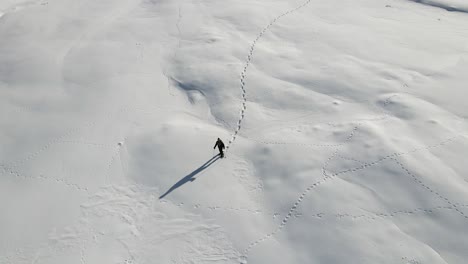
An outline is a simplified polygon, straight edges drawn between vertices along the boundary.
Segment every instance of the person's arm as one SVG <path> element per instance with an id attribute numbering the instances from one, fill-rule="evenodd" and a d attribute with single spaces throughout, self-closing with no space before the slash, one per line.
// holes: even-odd
<path id="1" fill-rule="evenodd" d="M 214 150 L 218 144 L 218 142 L 216 142 L 213 148 Z"/>

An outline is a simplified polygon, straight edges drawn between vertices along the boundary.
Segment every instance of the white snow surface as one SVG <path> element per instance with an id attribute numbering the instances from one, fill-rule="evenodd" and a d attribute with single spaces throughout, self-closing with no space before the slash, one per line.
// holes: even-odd
<path id="1" fill-rule="evenodd" d="M 201 0 L 197 1 L 165 0 L 0 0 L 0 264 L 102 264 L 187 263 L 396 264 L 465 264 L 468 259 L 468 26 L 468 6 L 465 0 L 307 0 Z M 219 160 L 212 148 L 218 136 L 228 145 L 227 158 Z"/>

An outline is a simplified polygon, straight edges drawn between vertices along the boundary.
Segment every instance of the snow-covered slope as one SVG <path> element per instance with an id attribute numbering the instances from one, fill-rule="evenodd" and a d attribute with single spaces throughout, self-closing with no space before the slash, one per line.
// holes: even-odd
<path id="1" fill-rule="evenodd" d="M 348 263 L 437 263 L 464 264 L 468 258 L 468 125 L 467 88 L 468 78 L 468 5 L 463 1 L 360 0 L 258 1 L 100 0 L 22 1 L 0 0 L 0 212 L 0 264 L 119 263 Z M 227 159 L 219 159 L 212 148 L 218 136 L 228 145 Z"/>

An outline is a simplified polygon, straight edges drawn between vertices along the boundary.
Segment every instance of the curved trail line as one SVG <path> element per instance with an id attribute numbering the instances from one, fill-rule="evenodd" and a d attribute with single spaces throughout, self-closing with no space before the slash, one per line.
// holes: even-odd
<path id="1" fill-rule="evenodd" d="M 327 173 L 327 168 L 330 162 L 338 156 L 339 156 L 340 148 L 338 147 L 328 159 L 327 159 L 322 167 L 322 174 L 325 180 L 331 176 Z M 354 136 L 356 132 L 362 124 L 362 122 L 358 122 L 353 129 L 351 133 L 346 139 L 340 146 L 341 147 L 342 146 L 351 140 Z M 397 95 L 393 95 L 389 97 L 383 102 L 383 106 L 385 107 L 389 104 L 391 99 Z M 390 116 L 390 115 L 387 111 L 383 110 L 382 111 L 383 113 L 382 120 L 387 120 Z"/>
<path id="2" fill-rule="evenodd" d="M 423 208 L 421 207 L 409 209 L 401 209 L 388 212 L 374 212 L 370 211 L 366 214 L 355 214 L 344 212 L 331 213 L 321 212 L 316 213 L 309 215 L 313 218 L 320 220 L 328 220 L 332 219 L 341 220 L 359 220 L 376 221 L 381 219 L 390 218 L 395 218 L 401 216 L 414 216 L 418 214 L 426 215 L 440 213 L 441 215 L 443 211 L 451 211 L 456 210 L 454 206 L 436 206 L 429 208 Z M 468 204 L 457 204 L 456 207 L 468 207 Z"/>
<path id="3" fill-rule="evenodd" d="M 31 152 L 29 152 L 22 157 L 12 161 L 6 162 L 0 162 L 0 166 L 15 169 L 39 156 L 42 153 L 49 149 L 53 146 L 59 144 L 80 144 L 99 147 L 106 148 L 112 148 L 114 144 L 86 141 L 75 139 L 69 139 L 72 135 L 77 134 L 86 130 L 94 128 L 99 124 L 99 121 L 91 121 L 71 129 L 67 131 L 63 134 L 56 137 L 52 139 L 46 144 Z M 137 114 L 137 112 L 141 112 L 141 114 L 150 115 L 163 111 L 167 111 L 171 112 L 176 110 L 175 109 L 165 108 L 161 108 L 157 107 L 153 109 L 147 109 L 139 108 L 128 106 L 124 106 L 119 109 L 112 111 L 107 112 L 102 119 L 112 121 L 112 122 L 123 114 Z"/>
<path id="4" fill-rule="evenodd" d="M 0 168 L 3 172 L 4 173 L 0 173 L 4 175 L 9 174 L 15 178 L 17 179 L 28 180 L 35 180 L 44 181 L 55 182 L 55 183 L 64 185 L 65 187 L 73 189 L 77 191 L 84 192 L 89 194 L 89 192 L 88 187 L 82 186 L 69 180 L 70 179 L 62 178 L 50 177 L 43 174 L 39 174 L 38 176 L 34 175 L 29 175 L 23 174 L 13 168 L 8 167 L 0 164 Z"/>
<path id="5" fill-rule="evenodd" d="M 374 161 L 365 163 L 360 166 L 355 167 L 330 174 L 326 173 L 326 166 L 335 156 L 339 155 L 339 149 L 327 160 L 322 168 L 322 174 L 325 176 L 314 183 L 310 185 L 302 192 L 288 212 L 281 222 L 273 231 L 250 243 L 242 253 L 243 255 L 241 260 L 241 264 L 246 264 L 247 262 L 249 252 L 258 245 L 274 236 L 283 229 L 297 210 L 298 206 L 302 203 L 306 196 L 314 189 L 330 180 L 345 174 L 352 173 L 363 170 L 376 165 L 386 160 L 390 159 L 394 160 L 398 157 L 411 154 L 420 151 L 433 149 L 447 144 L 454 141 L 463 135 L 457 135 L 432 145 L 419 147 L 405 152 L 396 152 Z M 448 203 L 451 207 L 463 216 L 468 219 L 468 218 L 464 213 L 460 211 L 455 203 L 449 201 L 444 197 L 437 195 Z M 358 127 L 356 126 L 352 131 L 347 140 L 350 140 L 354 135 Z M 417 182 L 419 181 L 414 175 L 410 174 Z M 425 184 L 423 187 L 427 188 Z M 411 173 L 408 170 L 407 173 Z"/>
<path id="6" fill-rule="evenodd" d="M 463 217 L 468 220 L 468 216 L 464 212 L 460 210 L 456 203 L 453 202 L 448 198 L 429 186 L 421 180 L 421 178 L 417 176 L 413 173 L 400 161 L 396 158 L 395 159 L 394 157 L 390 159 L 392 160 L 401 167 L 401 169 L 417 183 L 422 187 L 436 196 L 447 203 L 450 207 Z"/>
<path id="7" fill-rule="evenodd" d="M 257 139 L 246 137 L 244 135 L 244 138 L 250 141 L 255 142 L 261 144 L 268 145 L 287 146 L 301 146 L 305 147 L 328 148 L 326 147 L 331 148 L 339 147 L 343 145 L 343 143 L 335 144 L 314 144 L 310 143 L 292 142 L 280 142 L 268 141 L 261 139 Z"/>
<path id="8" fill-rule="evenodd" d="M 359 119 L 352 121 L 341 123 L 329 123 L 331 122 L 325 123 L 326 122 L 320 123 L 314 123 L 317 124 L 325 124 L 334 127 L 345 124 L 354 124 L 354 128 L 352 133 L 342 143 L 336 144 L 326 143 L 320 144 L 307 143 L 295 142 L 280 142 L 268 141 L 261 139 L 252 138 L 246 135 L 243 135 L 244 138 L 251 141 L 261 144 L 282 146 L 286 146 L 290 145 L 297 146 L 322 148 L 338 148 L 342 146 L 353 137 L 355 132 L 364 122 L 369 121 L 387 121 L 391 115 L 389 112 L 384 109 L 375 108 L 382 113 L 382 115 L 374 118 L 368 119 Z M 390 102 L 391 104 L 391 99 L 399 95 L 390 95 L 383 103 L 383 107 L 386 107 Z M 329 159 L 326 163 L 326 165 L 333 159 L 334 159 L 337 154 L 338 153 L 334 153 Z"/>
<path id="9" fill-rule="evenodd" d="M 295 202 L 281 222 L 273 231 L 254 241 L 249 244 L 242 254 L 241 264 L 246 264 L 248 259 L 248 255 L 251 250 L 258 245 L 269 239 L 275 235 L 279 232 L 285 227 L 289 220 L 294 214 L 297 210 L 297 208 L 311 190 L 325 182 L 330 179 L 338 175 L 328 175 L 326 172 L 326 168 L 329 162 L 334 159 L 336 155 L 338 155 L 340 151 L 340 147 L 338 147 L 328 159 L 327 159 L 322 167 L 322 174 L 325 176 L 311 185 L 305 190 L 302 192 L 300 196 Z M 358 129 L 360 124 L 358 124 L 353 128 L 348 136 L 345 140 L 341 145 L 344 145 L 352 139 Z"/>
<path id="10" fill-rule="evenodd" d="M 237 135 L 241 128 L 241 124 L 245 116 L 247 97 L 245 86 L 246 85 L 245 80 L 247 73 L 248 67 L 250 66 L 254 53 L 255 48 L 257 43 L 263 36 L 269 28 L 273 25 L 280 19 L 285 16 L 302 8 L 309 4 L 312 0 L 308 0 L 298 6 L 283 13 L 275 18 L 266 26 L 262 30 L 257 36 L 255 40 L 252 43 L 243 69 L 241 73 L 240 83 L 241 83 L 240 87 L 242 95 L 242 104 L 240 112 L 240 116 L 235 129 L 229 141 L 226 146 L 226 152 L 229 150 L 230 146 L 236 139 Z"/>

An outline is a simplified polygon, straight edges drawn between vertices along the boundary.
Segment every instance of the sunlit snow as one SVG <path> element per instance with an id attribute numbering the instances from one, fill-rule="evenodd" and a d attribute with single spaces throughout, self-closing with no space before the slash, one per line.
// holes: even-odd
<path id="1" fill-rule="evenodd" d="M 461 0 L 282 0 L 203 0 L 199 1 L 163 0 L 50 0 L 32 1 L 0 0 L 0 264 L 143 264 L 148 263 L 351 264 L 466 264 L 468 255 L 468 4 Z M 226 158 L 220 159 L 213 147 L 218 136 L 227 146 Z"/>

